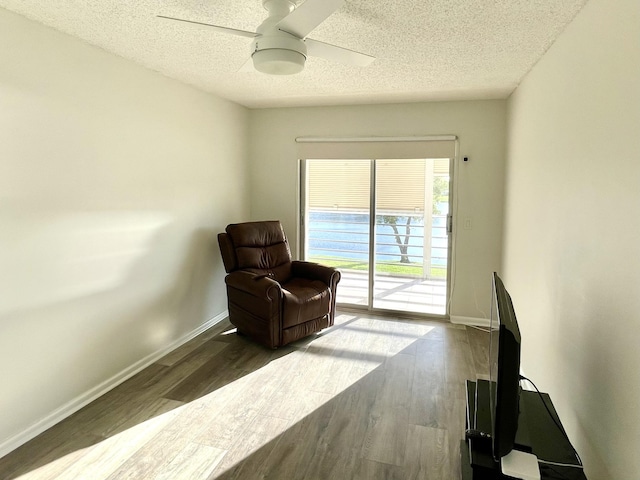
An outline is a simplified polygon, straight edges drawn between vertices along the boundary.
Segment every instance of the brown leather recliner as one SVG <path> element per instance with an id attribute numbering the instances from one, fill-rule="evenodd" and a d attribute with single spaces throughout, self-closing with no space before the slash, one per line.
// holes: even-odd
<path id="1" fill-rule="evenodd" d="M 280 221 L 263 221 L 227 225 L 225 233 L 219 233 L 218 240 L 225 268 L 228 274 L 225 279 L 228 297 L 229 319 L 239 332 L 271 348 L 277 348 L 334 324 L 336 288 L 341 276 L 338 270 L 310 262 L 292 261 L 288 242 Z"/>

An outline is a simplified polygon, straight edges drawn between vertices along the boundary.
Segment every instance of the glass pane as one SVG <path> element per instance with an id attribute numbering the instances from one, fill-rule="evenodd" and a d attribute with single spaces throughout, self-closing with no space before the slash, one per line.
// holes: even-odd
<path id="1" fill-rule="evenodd" d="M 446 228 L 449 209 L 449 159 L 323 160 L 306 160 L 306 210 L 305 259 L 339 268 L 343 275 L 337 294 L 337 303 L 367 306 L 376 309 L 392 310 L 442 315 L 446 313 L 447 267 L 449 255 L 449 240 Z M 371 216 L 371 168 L 375 168 L 375 184 L 376 213 Z M 374 241 L 374 258 L 370 261 L 370 240 Z M 371 282 L 369 268 L 373 260 L 375 276 Z M 373 227 L 375 239 L 369 238 Z M 373 284 L 373 292 L 368 291 Z"/>
<path id="2" fill-rule="evenodd" d="M 448 212 L 448 161 L 428 159 L 376 160 L 375 266 L 373 308 L 436 314 L 446 314 L 446 281 L 448 254 L 448 240 L 446 230 L 446 219 Z"/>
<path id="3" fill-rule="evenodd" d="M 371 160 L 307 160 L 307 204 L 306 259 L 341 269 L 342 278 L 338 288 L 336 302 L 346 304 L 368 305 L 369 291 L 370 174 Z"/>

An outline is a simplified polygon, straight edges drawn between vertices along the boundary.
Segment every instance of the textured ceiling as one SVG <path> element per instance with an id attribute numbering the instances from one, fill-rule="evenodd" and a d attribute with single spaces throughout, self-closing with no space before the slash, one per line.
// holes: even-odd
<path id="1" fill-rule="evenodd" d="M 159 19 L 156 15 L 172 16 L 252 31 L 268 16 L 259 0 L 136 0 L 0 0 L 0 6 L 67 33 L 168 76 L 249 107 L 256 107 L 403 102 L 449 99 L 506 98 L 588 0 L 349 0 L 308 36 L 315 39 L 376 56 L 375 62 L 367 67 L 346 66 L 310 56 L 303 72 L 292 76 L 270 76 L 255 72 L 238 72 L 249 57 L 249 39 L 220 33 L 207 27 Z"/>

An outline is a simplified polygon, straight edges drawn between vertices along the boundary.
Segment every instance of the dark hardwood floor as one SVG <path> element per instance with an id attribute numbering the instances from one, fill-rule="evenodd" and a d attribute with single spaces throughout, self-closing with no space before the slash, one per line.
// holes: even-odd
<path id="1" fill-rule="evenodd" d="M 158 479 L 242 479 L 305 480 L 328 479 L 397 480 L 404 479 L 460 479 L 459 449 L 464 430 L 465 380 L 486 377 L 488 370 L 488 334 L 475 329 L 432 321 L 389 318 L 338 311 L 336 326 L 276 351 L 263 348 L 234 333 L 229 323 L 223 322 L 173 352 L 65 420 L 0 460 L 0 479 Z"/>

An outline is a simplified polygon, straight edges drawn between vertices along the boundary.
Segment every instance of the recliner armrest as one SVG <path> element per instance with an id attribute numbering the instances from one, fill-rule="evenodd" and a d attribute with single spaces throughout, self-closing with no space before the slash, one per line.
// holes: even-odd
<path id="1" fill-rule="evenodd" d="M 259 298 L 267 300 L 274 300 L 282 296 L 282 290 L 280 284 L 276 281 L 269 277 L 245 271 L 236 271 L 229 274 L 225 277 L 225 283 L 229 286 L 245 292 Z"/>
<path id="2" fill-rule="evenodd" d="M 292 261 L 292 273 L 294 277 L 301 277 L 310 279 L 319 280 L 326 284 L 327 286 L 332 287 L 338 283 L 341 277 L 340 273 L 337 269 L 312 262 L 298 261 Z"/>

